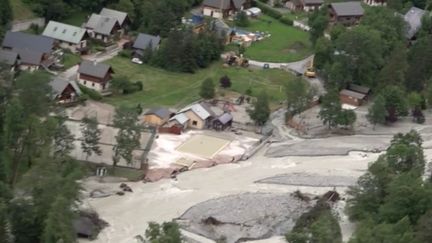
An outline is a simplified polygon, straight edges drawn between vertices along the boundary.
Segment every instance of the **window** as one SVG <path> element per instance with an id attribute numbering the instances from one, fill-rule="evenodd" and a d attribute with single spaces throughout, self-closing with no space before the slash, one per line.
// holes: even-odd
<path id="1" fill-rule="evenodd" d="M 197 121 L 194 120 L 192 123 L 193 126 L 197 126 Z"/>
<path id="2" fill-rule="evenodd" d="M 64 35 L 66 33 L 66 29 L 65 28 L 62 32 Z"/>
<path id="3" fill-rule="evenodd" d="M 57 31 L 58 27 L 54 27 L 53 31 L 55 31 L 53 32 Z"/>
<path id="4" fill-rule="evenodd" d="M 87 83 L 87 81 L 82 82 L 84 83 L 85 86 Z"/>
<path id="5" fill-rule="evenodd" d="M 96 86 L 94 85 L 96 84 L 92 83 L 92 87 Z"/>

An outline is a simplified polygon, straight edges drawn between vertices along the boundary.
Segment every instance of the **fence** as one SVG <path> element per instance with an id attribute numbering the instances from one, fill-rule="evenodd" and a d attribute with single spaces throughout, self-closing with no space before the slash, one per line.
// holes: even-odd
<path id="1" fill-rule="evenodd" d="M 26 20 L 13 22 L 11 29 L 11 31 L 15 32 L 20 31 L 24 31 L 30 28 L 32 24 L 33 25 L 36 25 L 40 27 L 44 27 L 45 25 L 45 19 L 43 18 L 33 18 L 35 19 L 30 19 Z"/>

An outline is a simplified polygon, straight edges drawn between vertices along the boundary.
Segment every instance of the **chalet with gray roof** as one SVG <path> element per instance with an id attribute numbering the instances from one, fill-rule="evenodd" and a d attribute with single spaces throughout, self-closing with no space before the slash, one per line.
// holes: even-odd
<path id="1" fill-rule="evenodd" d="M 406 30 L 405 35 L 408 40 L 414 40 L 416 37 L 417 32 L 420 30 L 422 23 L 422 19 L 427 13 L 427 11 L 420 9 L 416 7 L 411 7 L 408 11 L 403 17 L 403 18 L 406 23 Z"/>
<path id="2" fill-rule="evenodd" d="M 201 129 L 210 128 L 213 120 L 216 116 L 212 109 L 205 103 L 197 103 L 192 105 L 191 105 L 179 111 L 177 114 L 184 114 L 188 119 L 188 123 L 187 127 L 197 129 Z"/>
<path id="3" fill-rule="evenodd" d="M 140 33 L 134 42 L 132 47 L 134 52 L 134 56 L 140 57 L 143 56 L 144 50 L 150 48 L 153 50 L 157 50 L 159 47 L 161 40 L 162 39 L 158 36 L 149 35 L 149 34 Z"/>
<path id="4" fill-rule="evenodd" d="M 78 71 L 77 78 L 78 82 L 82 85 L 86 87 L 97 91 L 102 92 L 107 90 L 109 86 L 109 82 L 112 78 L 113 71 L 110 65 L 102 63 L 99 63 L 91 61 L 83 60 L 80 64 Z"/>
<path id="5" fill-rule="evenodd" d="M 386 6 L 387 4 L 387 0 L 363 0 L 364 3 L 370 6 Z"/>
<path id="6" fill-rule="evenodd" d="M 248 8 L 252 5 L 250 0 L 204 0 L 202 4 L 202 10 L 203 15 L 212 17 L 217 18 L 226 18 L 232 16 L 237 12 Z"/>
<path id="7" fill-rule="evenodd" d="M 19 68 L 22 70 L 33 71 L 39 69 L 40 66 L 44 66 L 47 68 L 55 62 L 51 56 L 54 46 L 54 40 L 48 37 L 35 35 L 30 34 L 21 32 L 14 32 L 8 31 L 5 36 L 2 43 L 2 49 L 14 52 L 18 55 L 20 59 Z"/>
<path id="8" fill-rule="evenodd" d="M 335 23 L 339 23 L 348 26 L 357 24 L 363 16 L 364 14 L 364 10 L 360 2 L 356 1 L 352 1 L 348 2 L 343 2 L 331 3 L 329 6 L 329 10 L 330 18 L 331 22 Z"/>
<path id="9" fill-rule="evenodd" d="M 120 28 L 125 28 L 126 26 L 130 24 L 130 20 L 126 12 L 119 11 L 107 8 L 103 8 L 100 12 L 99 15 L 109 17 L 116 19 L 119 24 L 122 27 Z"/>
<path id="10" fill-rule="evenodd" d="M 77 101 L 79 96 L 81 95 L 81 91 L 78 85 L 75 80 L 70 80 L 60 77 L 56 77 L 50 81 L 50 85 L 52 89 L 53 93 L 52 95 L 53 99 L 60 103 L 68 103 Z"/>
<path id="11" fill-rule="evenodd" d="M 233 120 L 233 116 L 229 113 L 225 113 L 223 114 L 213 121 L 213 129 L 220 131 L 227 129 L 229 127 L 231 127 Z"/>
<path id="12" fill-rule="evenodd" d="M 175 115 L 175 113 L 171 112 L 169 109 L 161 107 L 156 107 L 158 108 L 153 108 L 148 111 L 144 113 L 144 123 L 155 126 L 160 126 L 164 124 L 169 121 L 169 119 Z"/>
<path id="13" fill-rule="evenodd" d="M 57 45 L 64 49 L 68 49 L 74 53 L 84 53 L 87 49 L 87 42 L 86 38 L 88 37 L 86 29 L 54 21 L 50 21 L 41 35 L 55 39 Z"/>
<path id="14" fill-rule="evenodd" d="M 18 53 L 12 51 L 6 50 L 1 50 L 0 48 L 0 63 L 5 64 L 9 66 L 11 71 L 14 71 L 18 64 L 19 58 L 19 57 Z"/>
<path id="15" fill-rule="evenodd" d="M 287 2 L 286 3 L 286 7 L 293 11 L 303 11 L 307 12 L 316 10 L 320 8 L 323 5 L 324 1 L 322 0 L 291 0 Z"/>

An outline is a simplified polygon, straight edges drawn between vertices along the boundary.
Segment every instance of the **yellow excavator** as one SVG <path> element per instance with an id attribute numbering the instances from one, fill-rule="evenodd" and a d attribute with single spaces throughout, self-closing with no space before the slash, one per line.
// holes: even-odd
<path id="1" fill-rule="evenodd" d="M 314 63 L 314 56 L 310 61 L 308 66 L 305 72 L 304 73 L 305 76 L 309 78 L 314 78 L 316 77 L 316 73 L 313 65 Z"/>

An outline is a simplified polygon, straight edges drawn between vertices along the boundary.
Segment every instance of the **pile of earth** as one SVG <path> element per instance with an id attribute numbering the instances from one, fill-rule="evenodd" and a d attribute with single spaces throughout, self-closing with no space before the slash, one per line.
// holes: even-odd
<path id="1" fill-rule="evenodd" d="M 248 240 L 265 239 L 273 236 L 285 234 L 293 228 L 297 219 L 305 212 L 315 205 L 316 200 L 302 200 L 294 195 L 288 194 L 258 193 L 244 193 L 246 194 L 233 195 L 202 202 L 188 209 L 177 221 L 185 230 L 201 235 L 214 240 L 223 240 L 228 243 L 242 242 Z"/>

